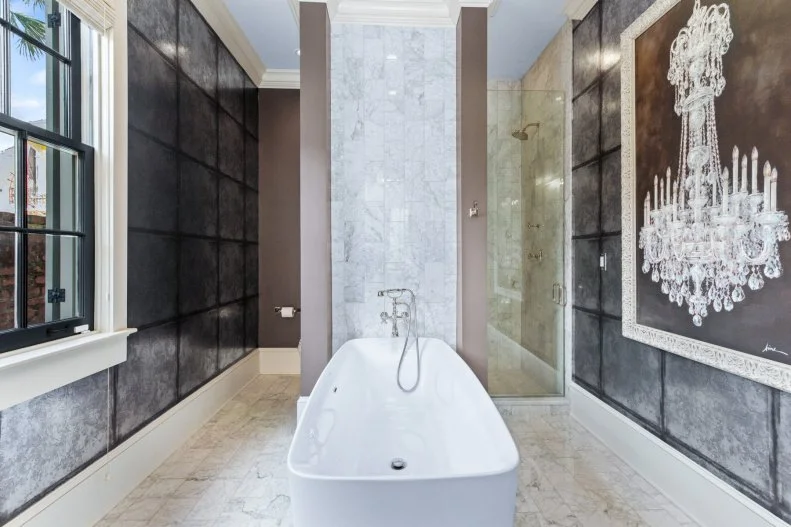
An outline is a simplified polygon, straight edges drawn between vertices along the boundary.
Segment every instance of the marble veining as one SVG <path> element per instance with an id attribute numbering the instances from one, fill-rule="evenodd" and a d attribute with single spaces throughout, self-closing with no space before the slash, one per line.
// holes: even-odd
<path id="1" fill-rule="evenodd" d="M 379 314 L 385 306 L 375 293 L 383 288 L 406 287 L 414 289 L 419 298 L 418 321 L 421 335 L 438 337 L 455 346 L 456 318 L 456 46 L 454 29 L 394 27 L 334 24 L 331 39 L 332 215 L 333 351 L 348 339 L 389 335 L 389 328 L 381 323 Z"/>
<path id="2" fill-rule="evenodd" d="M 107 515 L 96 527 L 212 527 L 293 526 L 286 460 L 288 447 L 296 425 L 294 410 L 299 391 L 299 378 L 283 376 L 259 376 L 232 400 L 183 446 Z M 521 459 L 514 527 L 692 527 L 697 524 L 573 420 L 566 406 L 503 406 L 499 408 L 517 444 Z"/>

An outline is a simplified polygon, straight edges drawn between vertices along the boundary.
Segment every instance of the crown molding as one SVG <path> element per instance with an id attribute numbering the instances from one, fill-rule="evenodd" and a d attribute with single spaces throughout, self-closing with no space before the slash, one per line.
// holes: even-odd
<path id="1" fill-rule="evenodd" d="M 300 70 L 295 69 L 291 70 L 287 69 L 268 69 L 265 73 L 259 86 L 260 88 L 275 89 L 300 89 Z"/>
<path id="2" fill-rule="evenodd" d="M 313 1 L 327 4 L 330 18 L 333 23 L 344 23 L 413 26 L 456 26 L 461 7 L 477 7 L 488 8 L 493 0 L 289 0 L 290 2 L 307 1 Z"/>
<path id="3" fill-rule="evenodd" d="M 299 8 L 300 0 L 287 0 L 293 16 L 298 27 L 299 27 L 299 22 L 300 18 L 299 13 Z"/>
<path id="4" fill-rule="evenodd" d="M 488 10 L 489 17 L 493 17 L 496 13 L 500 6 L 502 0 L 492 0 L 490 5 L 489 6 L 489 12 Z"/>
<path id="5" fill-rule="evenodd" d="M 328 14 L 331 20 L 335 17 L 338 8 L 338 4 L 345 0 L 289 0 L 292 4 L 292 11 L 295 10 L 296 12 L 297 23 L 299 23 L 299 3 L 303 2 L 318 3 L 322 3 L 327 5 Z"/>
<path id="6" fill-rule="evenodd" d="M 224 2 L 219 0 L 192 0 L 192 2 L 221 40 L 255 84 L 260 83 L 266 70 L 265 65 L 226 6 Z"/>
<path id="7" fill-rule="evenodd" d="M 564 10 L 565 13 L 570 20 L 580 20 L 584 18 L 596 4 L 598 0 L 567 0 Z"/>

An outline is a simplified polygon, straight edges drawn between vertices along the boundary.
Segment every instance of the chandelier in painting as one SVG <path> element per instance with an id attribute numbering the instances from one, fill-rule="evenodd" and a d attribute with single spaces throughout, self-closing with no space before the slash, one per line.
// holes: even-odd
<path id="1" fill-rule="evenodd" d="M 695 326 L 701 326 L 711 307 L 717 312 L 733 310 L 735 305 L 745 299 L 745 288 L 755 291 L 765 286 L 765 279 L 779 278 L 783 271 L 777 244 L 791 239 L 787 214 L 777 209 L 778 170 L 768 161 L 761 162 L 758 148 L 754 147 L 749 154 L 734 146 L 731 167 L 723 167 L 720 158 L 714 99 L 722 94 L 726 83 L 723 71 L 723 59 L 733 38 L 728 4 L 701 6 L 700 0 L 696 0 L 694 10 L 687 26 L 680 31 L 671 48 L 668 78 L 676 93 L 675 112 L 682 119 L 679 167 L 675 175 L 669 167 L 663 177 L 653 176 L 653 193 L 648 192 L 644 204 L 644 223 L 640 232 L 639 247 L 643 252 L 642 272 L 651 274 L 652 282 L 661 283 L 661 292 L 680 307 L 686 303 Z"/>

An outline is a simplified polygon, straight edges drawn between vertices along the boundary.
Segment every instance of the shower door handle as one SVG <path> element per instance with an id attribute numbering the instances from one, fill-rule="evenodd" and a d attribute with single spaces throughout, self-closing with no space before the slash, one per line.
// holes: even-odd
<path id="1" fill-rule="evenodd" d="M 553 283 L 553 302 L 561 306 L 566 306 L 565 289 L 562 284 L 558 283 Z"/>

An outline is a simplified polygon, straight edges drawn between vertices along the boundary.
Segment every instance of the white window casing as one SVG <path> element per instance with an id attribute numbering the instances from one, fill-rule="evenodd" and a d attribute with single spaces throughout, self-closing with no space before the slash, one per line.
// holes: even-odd
<path id="1" fill-rule="evenodd" d="M 98 50 L 94 60 L 96 87 L 93 100 L 83 102 L 93 105 L 95 161 L 95 311 L 93 331 L 43 344 L 0 354 L 0 411 L 124 362 L 127 356 L 127 337 L 136 330 L 127 328 L 127 314 L 128 142 L 127 0 L 60 0 L 62 4 L 79 16 L 84 21 L 100 30 Z"/>
<path id="2" fill-rule="evenodd" d="M 115 0 L 59 0 L 59 3 L 68 9 L 80 18 L 83 23 L 89 25 L 98 31 L 104 32 L 116 25 L 116 8 L 120 11 L 121 7 L 119 4 L 123 3 L 124 11 L 126 2 Z"/>

